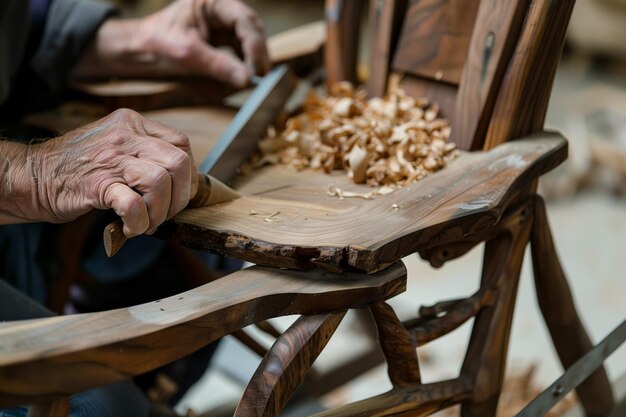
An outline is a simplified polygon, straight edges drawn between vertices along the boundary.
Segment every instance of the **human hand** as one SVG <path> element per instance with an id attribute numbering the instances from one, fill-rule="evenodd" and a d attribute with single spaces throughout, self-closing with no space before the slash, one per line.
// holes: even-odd
<path id="1" fill-rule="evenodd" d="M 179 0 L 160 11 L 141 19 L 131 20 L 110 19 L 103 24 L 75 70 L 75 75 L 165 76 L 193 74 L 210 76 L 238 87 L 245 87 L 253 74 L 263 75 L 270 69 L 270 63 L 266 46 L 263 26 L 255 12 L 240 0 Z M 233 47 L 238 56 L 216 48 L 220 45 Z"/>
<path id="2" fill-rule="evenodd" d="M 195 165 L 187 136 L 180 132 L 158 123 L 144 118 L 133 110 L 121 109 L 98 121 L 41 144 L 31 145 L 29 156 L 32 174 L 37 180 L 36 201 L 34 218 L 54 222 L 70 221 L 92 209 L 112 209 L 123 219 L 125 236 L 131 237 L 144 233 L 152 234 L 160 224 L 180 212 L 197 191 L 197 177 Z"/>

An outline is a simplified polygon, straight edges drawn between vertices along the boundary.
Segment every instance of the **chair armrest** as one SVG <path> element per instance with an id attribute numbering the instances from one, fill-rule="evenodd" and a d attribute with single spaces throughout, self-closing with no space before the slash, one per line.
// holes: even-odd
<path id="1" fill-rule="evenodd" d="M 132 307 L 96 313 L 0 323 L 0 407 L 31 403 L 80 392 L 95 387 L 126 379 L 156 368 L 193 352 L 215 340 L 243 327 L 273 317 L 295 314 L 317 314 L 365 307 L 374 302 L 381 301 L 404 291 L 406 283 L 406 269 L 402 263 L 398 263 L 375 275 L 352 273 L 338 275 L 322 271 L 289 271 L 258 267 L 249 268 L 179 295 Z"/>

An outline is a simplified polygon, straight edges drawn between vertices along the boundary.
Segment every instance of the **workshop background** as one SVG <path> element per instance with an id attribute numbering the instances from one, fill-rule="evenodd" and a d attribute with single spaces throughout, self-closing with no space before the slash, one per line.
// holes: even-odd
<path id="1" fill-rule="evenodd" d="M 566 47 L 555 81 L 546 124 L 549 129 L 561 130 L 570 141 L 570 154 L 567 162 L 542 179 L 541 189 L 548 202 L 548 212 L 558 250 L 583 320 L 595 344 L 626 317 L 626 281 L 624 273 L 626 269 L 626 41 L 626 0 L 578 0 L 572 18 Z M 513 325 L 508 364 L 509 372 L 499 415 L 512 415 L 537 393 L 549 385 L 562 372 L 535 300 L 529 254 L 526 255 Z M 177 410 L 183 414 L 193 409 L 193 415 L 226 415 L 231 412 L 260 359 L 237 341 L 229 337 L 221 344 L 214 363 L 197 386 L 179 403 Z M 402 320 L 416 316 L 415 306 L 472 294 L 478 286 L 482 252 L 481 246 L 457 261 L 447 264 L 440 270 L 435 270 L 415 255 L 404 259 L 409 271 L 408 291 L 390 301 Z M 457 376 L 465 350 L 472 323 L 468 323 L 456 332 L 419 349 L 425 382 Z M 247 0 L 261 15 L 268 35 L 323 18 L 323 0 Z M 384 365 L 379 365 L 352 382 L 317 401 L 302 400 L 288 412 L 290 416 L 306 415 L 340 403 L 351 402 L 391 389 Z M 316 363 L 315 370 L 323 372 L 366 351 L 372 343 L 354 315 L 346 319 Z M 607 370 L 622 398 L 626 390 L 626 350 L 623 345 L 607 362 Z M 168 5 L 169 0 L 116 0 L 127 16 L 139 16 Z M 571 417 L 581 415 L 571 400 L 563 403 L 553 414 Z M 272 321 L 285 329 L 291 320 L 285 318 Z M 367 62 L 367 48 L 362 48 L 361 61 Z M 264 335 L 249 329 L 263 340 Z M 455 415 L 453 410 L 442 415 Z"/>

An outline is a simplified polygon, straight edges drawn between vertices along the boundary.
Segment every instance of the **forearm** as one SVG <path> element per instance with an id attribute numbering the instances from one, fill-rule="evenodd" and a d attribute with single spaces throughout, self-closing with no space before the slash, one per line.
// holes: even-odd
<path id="1" fill-rule="evenodd" d="M 75 78 L 91 78 L 132 77 L 140 74 L 144 76 L 149 74 L 151 66 L 158 64 L 154 55 L 143 52 L 142 42 L 138 28 L 139 24 L 136 19 L 120 19 L 112 18 L 105 21 L 100 27 L 92 40 L 73 69 L 71 75 Z"/>
<path id="2" fill-rule="evenodd" d="M 37 210 L 37 179 L 32 167 L 32 158 L 30 145 L 5 141 L 0 141 L 0 224 L 6 224 L 30 222 L 38 220 L 35 214 Z"/>

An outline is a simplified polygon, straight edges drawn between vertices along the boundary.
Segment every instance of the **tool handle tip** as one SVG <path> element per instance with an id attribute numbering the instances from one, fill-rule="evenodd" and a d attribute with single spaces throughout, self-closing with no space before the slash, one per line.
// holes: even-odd
<path id="1" fill-rule="evenodd" d="M 123 221 L 120 219 L 118 219 L 113 222 L 107 225 L 104 230 L 103 235 L 103 239 L 104 243 L 105 251 L 108 257 L 114 256 L 121 248 L 127 239 L 123 231 Z"/>

